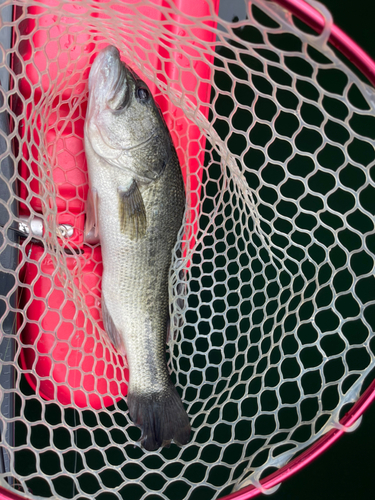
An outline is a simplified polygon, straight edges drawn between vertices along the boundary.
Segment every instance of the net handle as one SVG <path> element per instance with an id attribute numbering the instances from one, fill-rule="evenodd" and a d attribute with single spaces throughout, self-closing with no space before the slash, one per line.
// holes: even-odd
<path id="1" fill-rule="evenodd" d="M 329 42 L 335 47 L 366 76 L 375 88 L 375 61 L 335 24 L 332 24 L 331 31 L 329 38 Z M 323 15 L 311 5 L 303 0 L 272 0 L 289 11 L 313 29 L 320 34 L 324 30 L 325 24 L 325 19 Z"/>

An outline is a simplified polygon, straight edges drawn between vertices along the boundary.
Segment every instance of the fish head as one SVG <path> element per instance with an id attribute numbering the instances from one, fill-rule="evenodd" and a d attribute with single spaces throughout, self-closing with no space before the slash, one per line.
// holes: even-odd
<path id="1" fill-rule="evenodd" d="M 136 177 L 150 181 L 158 176 L 169 159 L 173 148 L 170 135 L 160 111 L 146 83 L 128 66 L 121 60 L 118 49 L 113 46 L 108 46 L 99 53 L 92 66 L 89 77 L 89 98 L 87 114 L 85 124 L 85 141 L 89 142 L 93 151 L 105 161 L 120 168 L 133 170 Z M 130 159 L 135 161 L 126 161 Z"/>

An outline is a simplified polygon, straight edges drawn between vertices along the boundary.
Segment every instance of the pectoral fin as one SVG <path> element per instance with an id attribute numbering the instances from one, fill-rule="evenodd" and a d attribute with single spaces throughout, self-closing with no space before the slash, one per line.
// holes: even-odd
<path id="1" fill-rule="evenodd" d="M 86 237 L 92 230 L 94 232 L 94 236 L 98 238 L 98 193 L 96 189 L 89 189 L 86 204 L 86 219 L 84 233 Z"/>
<path id="2" fill-rule="evenodd" d="M 128 190 L 118 189 L 119 198 L 121 231 L 129 236 L 133 240 L 138 240 L 144 236 L 147 228 L 146 212 L 141 192 L 140 191 L 137 183 L 134 179 Z"/>

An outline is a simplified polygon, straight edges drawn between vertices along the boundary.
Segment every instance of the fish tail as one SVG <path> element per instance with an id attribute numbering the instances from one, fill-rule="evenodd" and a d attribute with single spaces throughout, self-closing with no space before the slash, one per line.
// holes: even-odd
<path id="1" fill-rule="evenodd" d="M 134 423 L 142 429 L 141 443 L 144 448 L 149 451 L 155 450 L 162 446 L 169 446 L 172 438 L 177 445 L 184 445 L 189 441 L 191 429 L 188 417 L 175 387 L 171 383 L 167 388 L 161 392 L 148 394 L 140 394 L 133 391 L 128 391 L 127 402 L 130 415 Z"/>

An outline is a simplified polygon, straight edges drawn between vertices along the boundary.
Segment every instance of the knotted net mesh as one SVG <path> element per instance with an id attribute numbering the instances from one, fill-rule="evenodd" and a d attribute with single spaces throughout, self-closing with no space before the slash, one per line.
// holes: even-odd
<path id="1" fill-rule="evenodd" d="M 374 225 L 375 93 L 343 63 L 325 43 L 269 1 L 252 0 L 244 4 L 246 19 L 222 20 L 209 0 L 198 17 L 193 5 L 182 13 L 170 0 L 159 3 L 150 1 L 52 2 L 13 1 L 1 3 L 3 43 L 1 57 L 2 106 L 1 111 L 1 323 L 2 327 L 1 420 L 2 480 L 31 496 L 70 498 L 152 498 L 175 499 L 217 498 L 251 483 L 257 485 L 261 476 L 283 465 L 334 426 L 359 395 L 374 366 Z M 168 351 L 171 374 L 188 412 L 192 427 L 191 443 L 181 448 L 175 445 L 148 453 L 136 443 L 141 434 L 128 417 L 126 402 L 126 366 L 103 334 L 100 302 L 101 258 L 99 241 L 83 239 L 88 178 L 82 141 L 89 68 L 99 48 L 115 44 L 132 67 L 149 81 L 171 131 L 186 180 L 188 205 L 182 255 L 174 255 L 170 279 L 173 334 Z"/>

